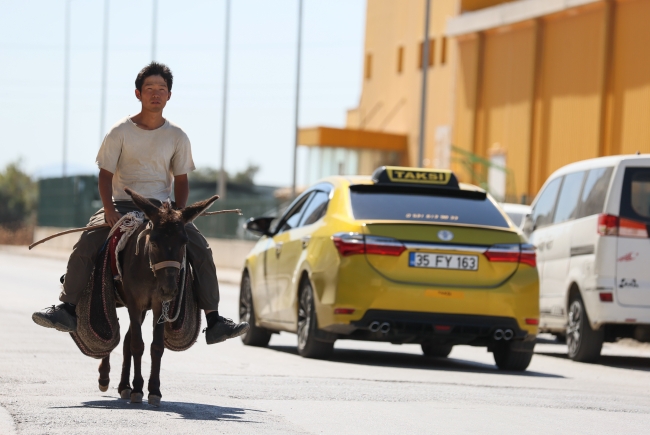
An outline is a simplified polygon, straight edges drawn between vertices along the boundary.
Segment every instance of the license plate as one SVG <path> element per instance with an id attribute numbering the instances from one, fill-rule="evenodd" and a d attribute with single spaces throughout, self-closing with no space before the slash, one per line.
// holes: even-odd
<path id="1" fill-rule="evenodd" d="M 478 270 L 478 256 L 468 255 L 434 254 L 428 253 L 411 252 L 409 255 L 409 266 L 419 268 L 451 269 L 452 270 L 469 270 L 474 271 Z"/>

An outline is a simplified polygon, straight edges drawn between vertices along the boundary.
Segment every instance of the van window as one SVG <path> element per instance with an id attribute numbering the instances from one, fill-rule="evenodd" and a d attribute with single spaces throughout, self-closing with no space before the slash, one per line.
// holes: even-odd
<path id="1" fill-rule="evenodd" d="M 586 171 L 582 171 L 566 175 L 564 179 L 558 200 L 553 223 L 560 223 L 576 219 L 579 206 L 579 199 Z"/>
<path id="2" fill-rule="evenodd" d="M 584 185 L 580 200 L 580 206 L 578 210 L 578 214 L 576 218 L 580 218 L 602 213 L 611 178 L 613 171 L 613 167 L 606 167 L 602 168 L 596 168 L 589 171 Z"/>
<path id="3" fill-rule="evenodd" d="M 630 219 L 650 222 L 650 168 L 627 168 L 624 176 L 620 215 Z"/>
<path id="4" fill-rule="evenodd" d="M 532 214 L 532 218 L 535 230 L 551 224 L 553 219 L 553 215 L 555 208 L 556 201 L 562 177 L 558 177 L 557 179 L 551 181 L 542 192 L 537 200 Z"/>

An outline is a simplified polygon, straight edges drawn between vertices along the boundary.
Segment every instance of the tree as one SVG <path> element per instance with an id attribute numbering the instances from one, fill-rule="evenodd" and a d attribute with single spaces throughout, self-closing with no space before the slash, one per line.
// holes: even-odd
<path id="1" fill-rule="evenodd" d="M 251 163 L 245 169 L 234 174 L 234 176 L 226 173 L 226 178 L 228 182 L 246 185 L 254 185 L 254 179 L 260 168 L 259 166 Z M 211 167 L 203 167 L 189 174 L 190 180 L 205 182 L 214 182 L 216 183 L 219 177 L 219 170 Z"/>
<path id="2" fill-rule="evenodd" d="M 37 184 L 21 168 L 20 161 L 7 164 L 3 172 L 0 172 L 0 225 L 11 227 L 18 227 L 25 223 L 32 216 L 35 211 L 37 198 Z"/>

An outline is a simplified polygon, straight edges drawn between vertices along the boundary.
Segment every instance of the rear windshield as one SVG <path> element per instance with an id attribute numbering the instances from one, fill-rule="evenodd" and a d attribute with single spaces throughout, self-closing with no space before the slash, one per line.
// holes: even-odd
<path id="1" fill-rule="evenodd" d="M 621 216 L 635 220 L 650 222 L 650 168 L 632 168 L 628 167 L 625 172 L 621 200 Z"/>
<path id="2" fill-rule="evenodd" d="M 364 220 L 385 220 L 424 221 L 446 223 L 477 225 L 508 228 L 509 224 L 497 208 L 483 193 L 469 192 L 463 197 L 458 197 L 442 191 L 440 195 L 430 193 L 406 192 L 394 192 L 368 189 L 356 190 L 353 185 L 350 192 L 353 215 L 355 219 Z"/>

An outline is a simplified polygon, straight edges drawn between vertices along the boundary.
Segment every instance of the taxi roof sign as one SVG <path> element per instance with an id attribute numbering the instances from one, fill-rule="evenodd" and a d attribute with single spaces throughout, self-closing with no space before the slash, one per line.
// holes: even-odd
<path id="1" fill-rule="evenodd" d="M 458 180 L 452 171 L 440 169 L 427 169 L 390 166 L 382 166 L 375 170 L 371 178 L 375 184 L 407 184 L 428 185 L 432 187 L 454 188 L 455 189 L 459 188 Z"/>

